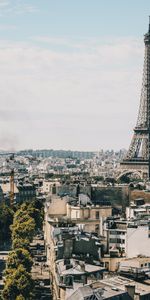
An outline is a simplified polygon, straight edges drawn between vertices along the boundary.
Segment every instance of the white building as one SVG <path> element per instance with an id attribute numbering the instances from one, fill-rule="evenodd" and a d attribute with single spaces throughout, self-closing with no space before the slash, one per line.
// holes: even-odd
<path id="1" fill-rule="evenodd" d="M 120 254 L 124 254 L 127 258 L 131 258 L 136 257 L 140 255 L 145 256 L 150 256 L 150 228 L 149 221 L 147 220 L 136 220 L 133 222 L 129 221 L 131 222 L 121 221 L 121 220 L 113 223 L 106 228 L 107 233 L 108 245 L 108 251 L 119 249 Z"/>
<path id="2" fill-rule="evenodd" d="M 146 203 L 148 204 L 145 204 L 140 206 L 134 205 L 136 204 L 131 204 L 129 208 L 128 206 L 126 209 L 126 216 L 127 220 L 133 219 L 137 219 L 135 218 L 145 216 L 147 215 L 150 215 L 150 204 Z"/>
<path id="3" fill-rule="evenodd" d="M 141 255 L 150 256 L 150 232 L 149 225 L 144 225 L 146 226 L 129 227 L 127 228 L 126 237 L 126 256 L 129 258 L 135 257 L 139 255 Z"/>
<path id="4" fill-rule="evenodd" d="M 118 249 L 123 252 L 126 252 L 126 229 L 120 229 L 116 228 L 118 229 L 113 229 L 109 230 L 109 250 L 117 248 Z"/>

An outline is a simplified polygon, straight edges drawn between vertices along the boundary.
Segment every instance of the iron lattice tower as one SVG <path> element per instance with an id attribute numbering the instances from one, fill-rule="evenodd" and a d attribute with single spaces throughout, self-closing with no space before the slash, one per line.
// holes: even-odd
<path id="1" fill-rule="evenodd" d="M 142 171 L 150 180 L 150 16 L 149 18 L 149 27 L 148 32 L 144 36 L 145 49 L 144 64 L 143 72 L 142 87 L 140 100 L 140 104 L 137 121 L 136 126 L 134 129 L 134 133 L 132 138 L 131 143 L 125 158 L 121 163 L 121 169 L 128 170 L 134 170 Z"/>

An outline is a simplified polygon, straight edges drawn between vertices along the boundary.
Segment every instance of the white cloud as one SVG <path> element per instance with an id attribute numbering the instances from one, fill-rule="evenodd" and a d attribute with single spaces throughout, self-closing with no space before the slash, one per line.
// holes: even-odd
<path id="1" fill-rule="evenodd" d="M 35 39 L 40 43 L 35 46 L 34 44 L 12 43 L 0 41 L 0 64 L 1 68 L 0 77 L 0 92 L 1 96 L 0 105 L 1 109 L 0 114 L 0 140 L 3 140 L 3 134 L 7 131 L 7 137 L 11 137 L 15 135 L 16 147 L 28 148 L 29 147 L 46 147 L 96 150 L 100 148 L 116 148 L 127 147 L 132 129 L 136 122 L 141 83 L 141 75 L 143 59 L 143 44 L 137 40 L 131 38 L 127 39 L 109 39 L 109 42 L 92 39 L 75 40 L 71 39 L 52 39 L 43 36 L 47 39 L 49 45 L 45 46 L 41 37 Z"/>
<path id="2" fill-rule="evenodd" d="M 32 13 L 34 13 L 38 11 L 38 10 L 37 6 L 33 5 L 26 4 L 24 0 L 13 0 L 15 1 L 9 0 L 11 1 L 5 0 L 0 0 L 0 16 L 11 14 L 13 13 L 14 14 Z"/>

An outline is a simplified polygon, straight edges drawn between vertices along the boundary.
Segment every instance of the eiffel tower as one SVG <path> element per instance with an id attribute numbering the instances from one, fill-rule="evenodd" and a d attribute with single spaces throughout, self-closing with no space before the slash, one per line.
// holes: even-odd
<path id="1" fill-rule="evenodd" d="M 140 104 L 137 121 L 134 131 L 130 146 L 125 157 L 121 163 L 120 162 L 120 167 L 122 171 L 132 172 L 138 171 L 142 173 L 142 177 L 144 177 L 150 180 L 150 16 L 149 19 L 149 25 L 148 32 L 144 36 L 145 49 L 144 64 L 143 72 L 142 87 L 140 100 Z"/>

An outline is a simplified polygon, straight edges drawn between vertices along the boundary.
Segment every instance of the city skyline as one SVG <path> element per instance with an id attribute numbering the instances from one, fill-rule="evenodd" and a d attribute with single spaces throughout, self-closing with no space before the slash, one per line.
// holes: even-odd
<path id="1" fill-rule="evenodd" d="M 144 53 L 143 35 L 148 31 L 148 16 L 150 12 L 150 4 L 146 0 L 143 4 L 138 1 L 122 3 L 118 0 L 110 2 L 106 1 L 94 1 L 94 5 L 89 1 L 75 1 L 58 1 L 54 3 L 50 1 L 8 1 L 2 0 L 0 4 L 0 14 L 1 18 L 0 31 L 0 53 L 1 75 L 0 83 L 1 95 L 1 101 L 0 148 L 7 149 L 42 148 L 65 149 L 87 151 L 96 151 L 102 148 L 107 149 L 115 149 L 128 148 L 137 116 L 140 99 Z"/>

